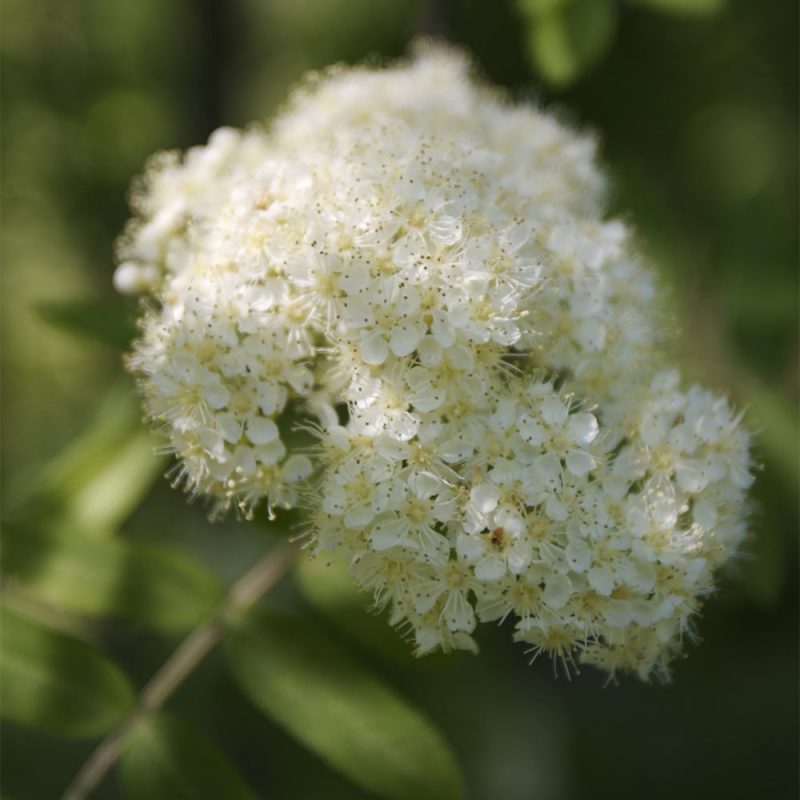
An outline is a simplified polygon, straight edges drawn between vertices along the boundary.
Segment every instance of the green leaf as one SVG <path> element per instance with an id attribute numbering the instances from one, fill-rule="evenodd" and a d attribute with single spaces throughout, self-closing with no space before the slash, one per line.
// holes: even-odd
<path id="1" fill-rule="evenodd" d="M 141 427 L 140 412 L 132 387 L 127 383 L 112 390 L 103 403 L 93 424 L 46 466 L 38 483 L 34 488 L 34 496 L 56 504 L 58 518 L 71 521 L 88 533 L 112 531 L 127 518 L 140 502 L 164 467 L 164 460 L 153 453 L 158 441 Z"/>
<path id="2" fill-rule="evenodd" d="M 14 525 L 6 530 L 3 570 L 36 599 L 62 610 L 98 616 L 106 616 L 129 620 L 163 632 L 177 632 L 189 629 L 206 620 L 216 612 L 224 592 L 211 573 L 189 555 L 165 545 L 135 542 L 127 539 L 87 537 L 76 531 L 61 529 L 46 532 Z"/>
<path id="3" fill-rule="evenodd" d="M 206 738 L 176 718 L 161 714 L 144 720 L 134 729 L 120 763 L 120 771 L 125 797 L 131 800 L 255 800 L 255 796 L 224 755 Z"/>
<path id="4" fill-rule="evenodd" d="M 75 525 L 87 529 L 112 530 L 118 527 L 137 507 L 163 469 L 165 461 L 154 454 L 156 440 L 148 431 L 136 430 L 125 440 L 104 464 L 103 469 L 99 470 L 67 499 L 67 513 Z"/>
<path id="5" fill-rule="evenodd" d="M 716 14 L 724 10 L 726 6 L 726 0 L 631 0 L 636 4 L 650 7 L 656 10 L 668 13 L 687 15 L 709 15 Z"/>
<path id="6" fill-rule="evenodd" d="M 527 41 L 528 53 L 536 69 L 546 81 L 557 87 L 564 87 L 576 81 L 598 61 L 610 45 L 616 32 L 617 18 L 616 6 L 609 0 L 568 0 L 564 2 L 544 4 L 538 3 L 532 8 L 527 3 L 521 5 L 521 12 L 529 17 L 529 27 Z"/>
<path id="7" fill-rule="evenodd" d="M 288 730 L 290 734 L 360 786 L 379 797 L 395 800 L 446 800 L 463 796 L 463 787 L 458 766 L 445 740 L 428 720 L 352 658 L 320 628 L 307 619 L 252 615 L 233 633 L 226 646 L 229 663 L 241 688 L 254 704 Z"/>
<path id="8" fill-rule="evenodd" d="M 0 630 L 0 710 L 4 718 L 57 735 L 81 737 L 97 736 L 115 727 L 134 706 L 134 694 L 126 678 L 119 669 L 93 648 L 35 623 L 3 606 Z"/>
<path id="9" fill-rule="evenodd" d="M 46 465 L 36 488 L 37 492 L 70 495 L 97 472 L 103 469 L 108 456 L 126 443 L 132 433 L 141 427 L 141 415 L 131 383 L 126 380 L 113 386 L 99 402 L 91 423 Z"/>
<path id="10" fill-rule="evenodd" d="M 128 310 L 122 302 L 104 302 L 92 300 L 78 301 L 50 302 L 38 304 L 37 309 L 40 317 L 48 323 L 72 335 L 104 344 L 119 349 L 126 349 L 137 332 L 130 318 Z"/>
<path id="11" fill-rule="evenodd" d="M 403 660 L 409 657 L 410 648 L 389 625 L 385 614 L 376 614 L 369 610 L 370 593 L 360 591 L 345 565 L 340 561 L 330 562 L 322 557 L 313 557 L 306 553 L 297 561 L 296 574 L 299 588 L 306 599 L 318 612 L 354 641 L 381 655 L 394 660 Z"/>
<path id="12" fill-rule="evenodd" d="M 115 386 L 100 405 L 92 424 L 77 437 L 42 469 L 37 480 L 31 482 L 16 500 L 12 515 L 16 518 L 51 519 L 54 524 L 74 524 L 88 534 L 109 535 L 122 523 L 139 504 L 164 468 L 164 459 L 154 454 L 159 440 L 142 428 L 140 411 L 131 384 L 126 380 L 124 385 Z"/>

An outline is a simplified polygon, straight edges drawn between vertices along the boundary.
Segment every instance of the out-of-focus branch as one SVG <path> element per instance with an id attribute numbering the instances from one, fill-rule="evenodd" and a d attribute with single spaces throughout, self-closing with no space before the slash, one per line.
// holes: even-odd
<path id="1" fill-rule="evenodd" d="M 62 800 L 85 800 L 119 759 L 131 733 L 143 718 L 160 708 L 222 639 L 231 616 L 250 608 L 286 575 L 297 555 L 297 547 L 288 543 L 270 551 L 232 586 L 219 614 L 213 621 L 193 631 L 178 647 L 141 691 L 137 707 L 119 727 L 101 742 L 83 766 L 63 795 Z"/>

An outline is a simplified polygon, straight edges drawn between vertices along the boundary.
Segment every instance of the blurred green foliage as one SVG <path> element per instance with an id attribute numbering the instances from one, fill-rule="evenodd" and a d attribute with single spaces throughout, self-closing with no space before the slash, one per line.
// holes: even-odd
<path id="1" fill-rule="evenodd" d="M 123 619 L 166 633 L 186 631 L 211 618 L 216 611 L 222 597 L 221 588 L 213 575 L 188 554 L 151 542 L 140 542 L 119 537 L 103 538 L 88 536 L 79 528 L 48 529 L 10 526 L 5 529 L 4 572 L 11 577 L 11 585 L 24 591 L 26 595 L 64 611 L 85 615 Z"/>
<path id="2" fill-rule="evenodd" d="M 251 615 L 229 638 L 226 648 L 233 674 L 247 696 L 303 744 L 373 795 L 390 800 L 452 800 L 463 796 L 460 772 L 446 743 L 425 719 L 355 660 L 317 624 L 300 616 Z"/>
<path id="3" fill-rule="evenodd" d="M 544 80 L 556 86 L 565 86 L 574 82 L 597 62 L 611 45 L 617 28 L 617 8 L 613 0 L 521 0 L 519 8 L 527 24 L 527 49 L 532 62 Z"/>
<path id="4" fill-rule="evenodd" d="M 157 714 L 143 721 L 133 733 L 120 764 L 121 779 L 127 797 L 133 800 L 254 800 L 256 796 L 244 783 L 227 759 L 208 741 L 189 726 L 177 719 L 165 714 Z"/>
<path id="5" fill-rule="evenodd" d="M 586 797 L 782 798 L 797 794 L 798 231 L 797 154 L 797 6 L 788 0 L 756 4 L 741 0 L 449 0 L 397 3 L 390 0 L 115 0 L 7 0 L 2 10 L 3 180 L 3 599 L 0 701 L 3 713 L 3 797 L 30 800 L 58 797 L 95 745 L 132 708 L 133 696 L 174 648 L 182 632 L 215 616 L 224 586 L 287 533 L 287 525 L 212 523 L 158 477 L 166 463 L 153 455 L 121 357 L 137 310 L 111 290 L 113 241 L 126 221 L 126 187 L 152 151 L 201 143 L 218 124 L 241 125 L 272 112 L 303 72 L 340 60 L 352 62 L 400 55 L 417 32 L 442 35 L 471 49 L 486 75 L 522 98 L 533 96 L 601 134 L 612 181 L 612 210 L 631 219 L 671 291 L 686 374 L 732 393 L 758 435 L 751 541 L 697 624 L 705 643 L 675 669 L 674 685 L 603 687 L 601 676 L 588 672 L 571 684 L 553 678 L 548 663 L 529 665 L 503 629 L 483 635 L 481 656 L 435 656 L 419 661 L 335 571 L 305 560 L 251 621 L 258 633 L 236 637 L 192 675 L 163 714 L 137 728 L 117 775 L 103 783 L 96 797 L 331 797 L 457 797 L 461 772 L 470 798 L 561 800 Z"/>
<path id="6" fill-rule="evenodd" d="M 92 648 L 76 640 L 35 622 L 8 605 L 3 604 L 0 631 L 0 697 L 4 718 L 33 726 L 43 731 L 65 736 L 93 736 L 106 732 L 121 721 L 134 705 L 133 689 L 121 671 Z"/>

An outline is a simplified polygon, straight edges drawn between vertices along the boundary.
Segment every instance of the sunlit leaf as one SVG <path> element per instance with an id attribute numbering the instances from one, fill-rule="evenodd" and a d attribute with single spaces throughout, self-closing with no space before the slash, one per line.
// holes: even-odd
<path id="1" fill-rule="evenodd" d="M 37 310 L 43 320 L 73 335 L 88 339 L 119 349 L 127 348 L 136 333 L 136 328 L 122 302 L 104 302 L 88 300 L 83 301 L 49 302 L 40 304 Z"/>
<path id="2" fill-rule="evenodd" d="M 61 530 L 44 532 L 36 529 L 14 526 L 7 529 L 3 560 L 3 573 L 17 582 L 33 597 L 62 610 L 129 620 L 157 630 L 172 632 L 186 630 L 209 618 L 217 610 L 223 591 L 213 576 L 191 556 L 166 545 L 136 542 L 121 538 L 85 537 L 79 531 Z"/>
<path id="3" fill-rule="evenodd" d="M 616 6 L 609 0 L 566 0 L 556 3 L 522 3 L 519 8 L 528 18 L 527 47 L 530 58 L 542 78 L 555 86 L 562 87 L 573 83 L 598 61 L 610 45 L 616 32 L 617 16 Z"/>
<path id="4" fill-rule="evenodd" d="M 252 616 L 236 630 L 226 646 L 231 668 L 243 691 L 255 705 L 284 726 L 295 738 L 363 788 L 380 797 L 395 800 L 445 800 L 462 796 L 462 783 L 457 764 L 441 734 L 421 714 L 341 649 L 322 629 L 304 618 Z"/>
<path id="5" fill-rule="evenodd" d="M 706 15 L 720 13 L 726 6 L 726 0 L 632 0 L 634 3 L 669 13 L 691 15 Z"/>
<path id="6" fill-rule="evenodd" d="M 0 712 L 4 718 L 54 734 L 79 737 L 100 735 L 117 725 L 133 706 L 134 696 L 128 681 L 119 669 L 93 648 L 42 626 L 3 606 L 0 624 Z"/>
<path id="7" fill-rule="evenodd" d="M 32 496 L 37 502 L 41 499 L 46 504 L 55 505 L 56 516 L 61 520 L 71 522 L 90 534 L 112 532 L 138 505 L 164 467 L 164 459 L 155 455 L 156 440 L 153 435 L 142 428 L 141 415 L 132 386 L 127 383 L 112 390 L 102 404 L 92 424 L 42 470 L 41 478 L 32 488 Z"/>
<path id="8" fill-rule="evenodd" d="M 156 440 L 147 430 L 135 430 L 104 463 L 102 468 L 67 498 L 68 514 L 75 525 L 88 529 L 114 529 L 122 523 L 138 505 L 164 468 L 164 460 L 155 455 Z"/>
<path id="9" fill-rule="evenodd" d="M 162 714 L 142 721 L 134 730 L 120 763 L 120 770 L 125 797 L 131 800 L 255 800 L 255 796 L 237 773 L 226 757 L 206 738 L 176 718 Z"/>
<path id="10" fill-rule="evenodd" d="M 140 412 L 130 384 L 126 381 L 124 385 L 120 384 L 112 388 L 100 402 L 92 421 L 76 438 L 45 466 L 36 487 L 37 492 L 70 495 L 83 483 L 103 467 L 108 456 L 127 440 L 131 432 L 140 426 Z"/>

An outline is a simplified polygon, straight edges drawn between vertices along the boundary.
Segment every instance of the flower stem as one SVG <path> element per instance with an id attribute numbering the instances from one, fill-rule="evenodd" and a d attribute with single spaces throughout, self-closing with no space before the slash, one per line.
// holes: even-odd
<path id="1" fill-rule="evenodd" d="M 231 616 L 252 606 L 285 576 L 297 556 L 297 546 L 287 543 L 270 551 L 232 586 L 217 616 L 209 623 L 196 629 L 187 636 L 141 691 L 136 707 L 117 729 L 108 735 L 91 754 L 62 796 L 62 800 L 85 800 L 120 758 L 129 737 L 139 722 L 149 714 L 160 709 L 169 698 L 223 638 Z"/>

